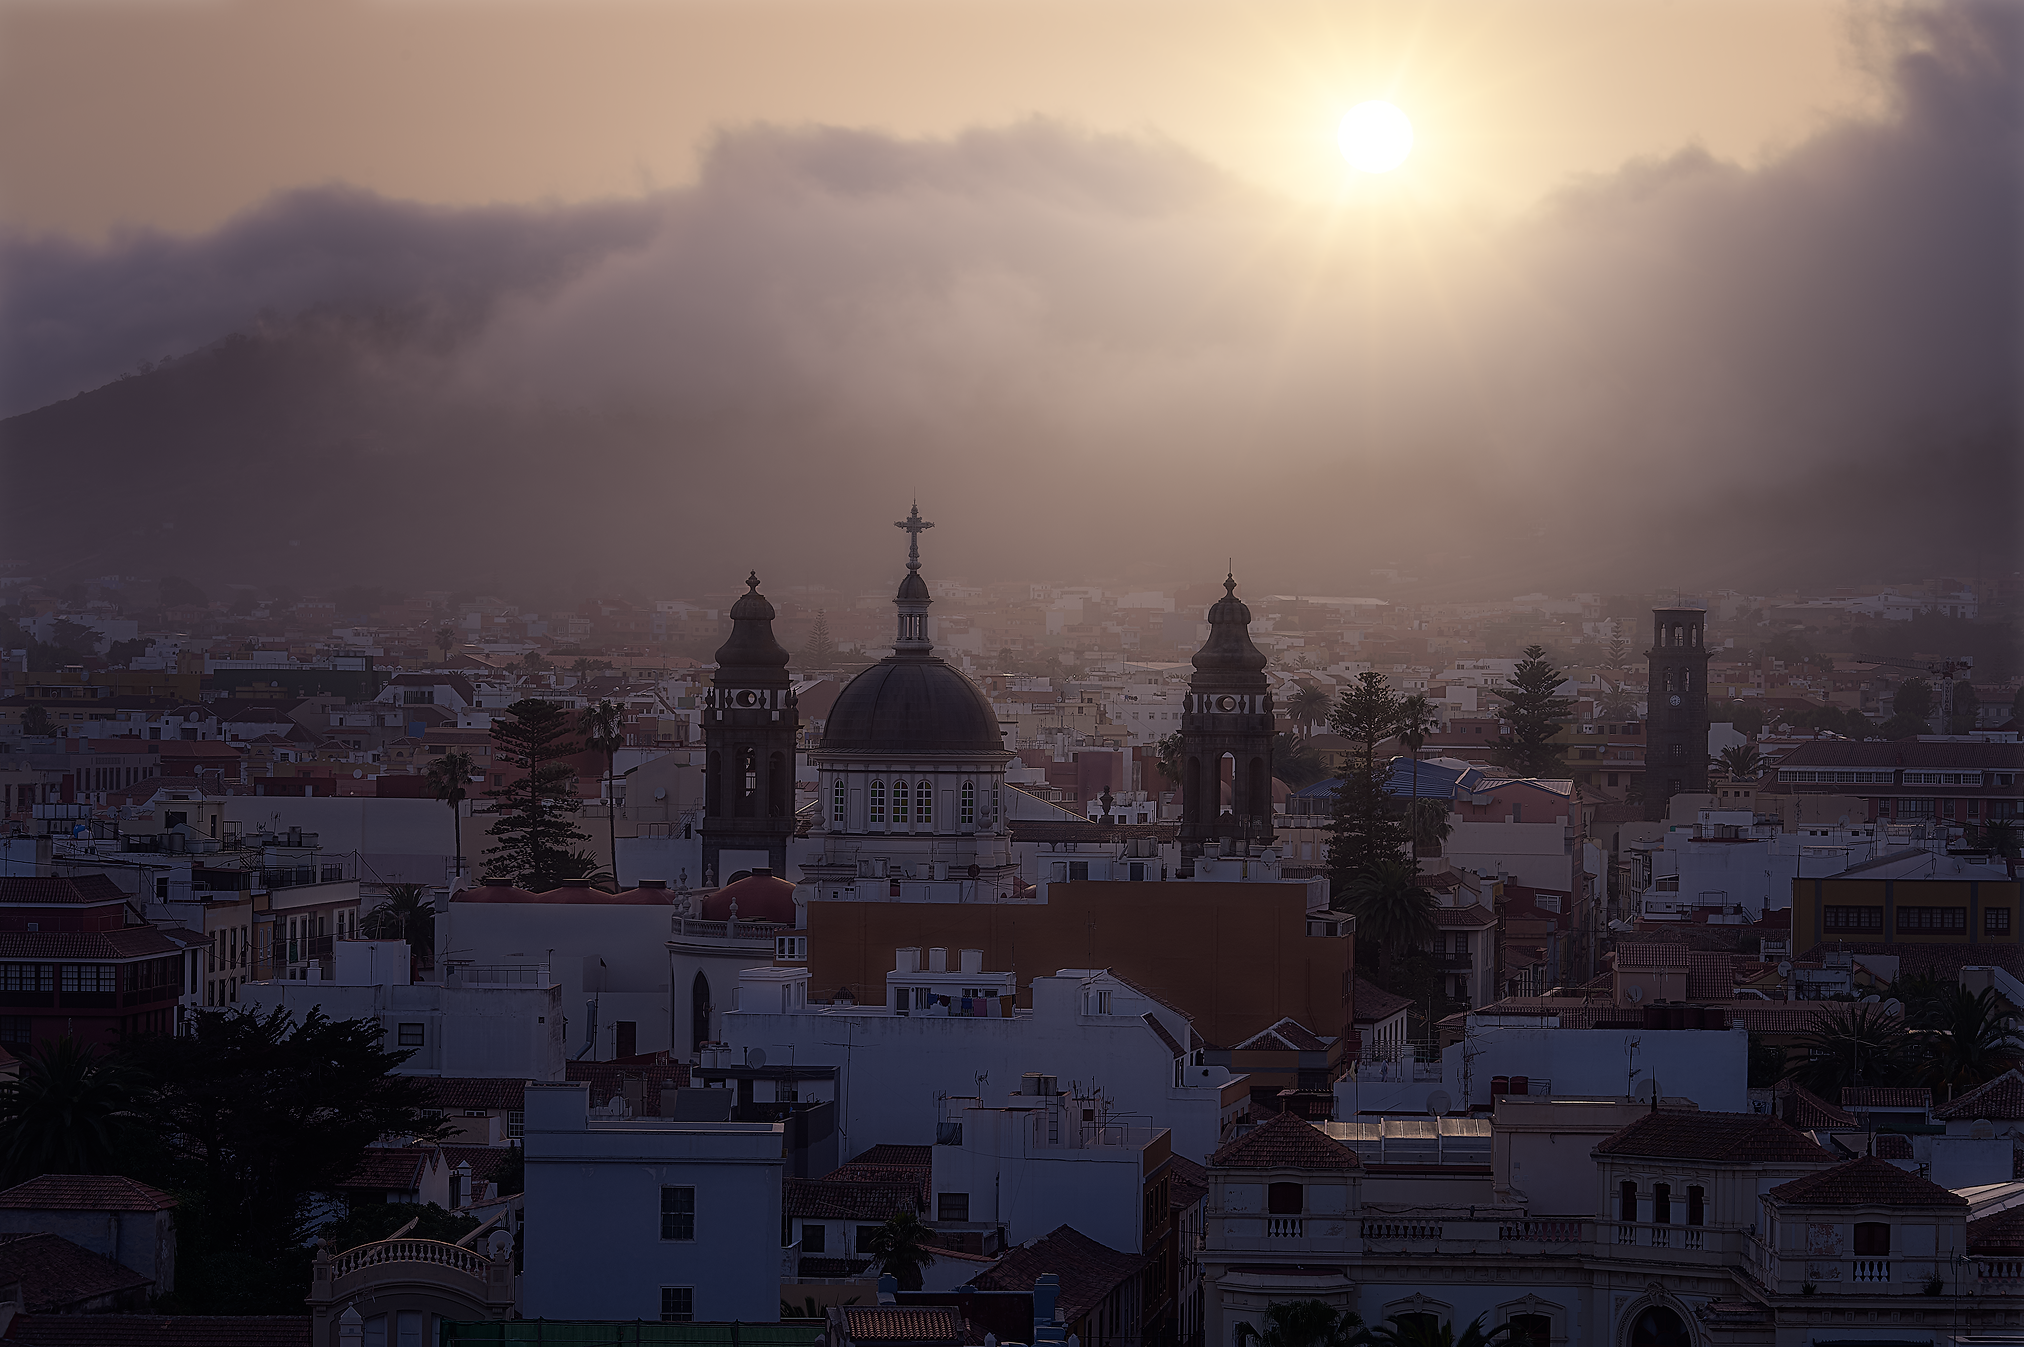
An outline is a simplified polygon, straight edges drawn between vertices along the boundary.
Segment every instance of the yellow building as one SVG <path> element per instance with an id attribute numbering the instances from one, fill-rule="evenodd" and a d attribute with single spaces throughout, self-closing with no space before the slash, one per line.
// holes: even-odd
<path id="1" fill-rule="evenodd" d="M 2019 941 L 2020 884 L 2001 864 L 1914 849 L 1894 853 L 1824 878 L 1793 879 L 1793 930 L 1795 951 L 1824 942 L 1899 944 L 2014 945 Z"/>

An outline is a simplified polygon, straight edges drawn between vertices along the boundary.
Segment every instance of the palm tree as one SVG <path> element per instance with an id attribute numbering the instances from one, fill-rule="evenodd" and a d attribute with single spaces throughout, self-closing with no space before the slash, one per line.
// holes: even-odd
<path id="1" fill-rule="evenodd" d="M 1978 845 L 2001 857 L 2015 860 L 2020 854 L 2020 839 L 2016 823 L 2007 819 L 1990 821 L 1975 833 Z"/>
<path id="2" fill-rule="evenodd" d="M 1270 1303 L 1264 1312 L 1266 1326 L 1262 1331 L 1248 1322 L 1238 1322 L 1235 1331 L 1236 1346 L 1244 1347 L 1255 1340 L 1262 1347 L 1354 1347 L 1365 1340 L 1364 1322 L 1354 1310 L 1339 1310 L 1319 1300 Z"/>
<path id="3" fill-rule="evenodd" d="M 585 747 L 604 755 L 606 759 L 605 793 L 607 809 L 609 852 L 614 883 L 617 883 L 615 818 L 616 814 L 615 783 L 613 776 L 616 749 L 625 745 L 625 718 L 623 710 L 607 698 L 585 708 L 579 715 L 578 727 L 584 734 Z"/>
<path id="4" fill-rule="evenodd" d="M 1825 1007 L 1812 1029 L 1799 1036 L 1800 1053 L 1789 1070 L 1793 1080 L 1829 1101 L 1838 1099 L 1841 1088 L 1852 1086 L 1886 1086 L 1900 1084 L 1913 1062 L 1915 1043 L 1902 1015 L 1886 1013 L 1879 1004 L 1848 1002 Z"/>
<path id="5" fill-rule="evenodd" d="M 455 642 L 455 629 L 446 623 L 436 631 L 437 642 L 442 651 L 442 658 L 446 663 L 449 659 L 451 650 Z"/>
<path id="6" fill-rule="evenodd" d="M 429 765 L 426 775 L 437 798 L 449 805 L 453 818 L 453 867 L 456 874 L 463 873 L 464 861 L 461 846 L 461 804 L 468 796 L 468 786 L 477 767 L 472 756 L 459 750 L 450 750 Z"/>
<path id="7" fill-rule="evenodd" d="M 1417 759 L 1428 735 L 1438 728 L 1438 721 L 1428 697 L 1422 693 L 1413 693 L 1399 701 L 1395 735 L 1409 750 L 1412 776 L 1411 808 L 1416 823 L 1418 816 Z M 1415 831 L 1416 853 L 1421 839 Z"/>
<path id="8" fill-rule="evenodd" d="M 867 1249 L 877 1260 L 883 1273 L 894 1276 L 900 1290 L 915 1291 L 921 1290 L 923 1279 L 922 1270 L 935 1261 L 932 1245 L 932 1233 L 912 1210 L 902 1210 L 890 1218 L 872 1234 Z"/>
<path id="9" fill-rule="evenodd" d="M 1509 1323 L 1487 1332 L 1483 1328 L 1483 1316 L 1479 1316 L 1468 1325 L 1459 1337 L 1455 1334 L 1452 1321 L 1442 1321 L 1430 1314 L 1412 1314 L 1393 1318 L 1366 1335 L 1365 1341 L 1375 1347 L 1487 1347 L 1506 1342 L 1513 1336 L 1515 1326 Z"/>
<path id="10" fill-rule="evenodd" d="M 1441 855 L 1442 845 L 1452 833 L 1453 821 L 1448 801 L 1438 798 L 1416 798 L 1410 802 L 1406 811 L 1408 827 L 1413 839 L 1415 855 L 1436 856 Z"/>
<path id="11" fill-rule="evenodd" d="M 1943 1085 L 1951 1101 L 1957 1088 L 1981 1085 L 2018 1065 L 2024 1042 L 2019 1042 L 2017 1018 L 1991 987 L 1974 994 L 1956 984 L 1921 1007 L 1915 1018 L 1927 1056 L 1927 1075 L 1934 1085 Z"/>
<path id="12" fill-rule="evenodd" d="M 1415 861 L 1401 856 L 1383 856 L 1357 875 L 1349 888 L 1350 908 L 1356 919 L 1358 937 L 1376 941 L 1381 968 L 1388 977 L 1394 950 L 1411 950 L 1432 939 L 1437 931 L 1434 898 L 1420 883 Z"/>
<path id="13" fill-rule="evenodd" d="M 9 1186 L 46 1173 L 109 1173 L 131 1141 L 134 1120 L 129 1112 L 138 1082 L 129 1068 L 65 1037 L 40 1042 L 22 1058 L 18 1077 L 0 1088 L 0 1182 Z"/>
<path id="14" fill-rule="evenodd" d="M 1315 726 L 1326 721 L 1333 701 L 1328 693 L 1316 685 L 1302 682 L 1287 703 L 1287 714 L 1295 723 L 1304 727 L 1308 735 L 1312 735 Z"/>
<path id="15" fill-rule="evenodd" d="M 1724 748 L 1715 760 L 1715 764 L 1727 773 L 1733 781 L 1755 780 L 1763 771 L 1763 761 L 1759 751 L 1754 745 L 1742 744 Z"/>
<path id="16" fill-rule="evenodd" d="M 433 954 L 435 906 L 426 885 L 403 883 L 388 885 L 384 899 L 361 920 L 360 930 L 371 939 L 395 939 L 407 941 L 414 956 L 425 957 Z"/>

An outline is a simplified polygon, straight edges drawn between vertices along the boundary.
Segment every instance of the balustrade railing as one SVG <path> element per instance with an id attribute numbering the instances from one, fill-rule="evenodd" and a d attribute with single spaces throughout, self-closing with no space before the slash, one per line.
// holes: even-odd
<path id="1" fill-rule="evenodd" d="M 1852 1280 L 1859 1283 L 1887 1282 L 1891 1280 L 1891 1268 L 1888 1259 L 1858 1259 L 1854 1261 Z"/>
<path id="2" fill-rule="evenodd" d="M 1499 1240 L 1503 1242 L 1521 1242 L 1572 1243 L 1579 1242 L 1582 1236 L 1582 1222 L 1574 1220 L 1559 1221 L 1530 1220 L 1499 1224 Z"/>
<path id="3" fill-rule="evenodd" d="M 1440 1240 L 1442 1236 L 1442 1225 L 1435 1223 L 1404 1221 L 1376 1221 L 1366 1220 L 1360 1224 L 1360 1237 L 1365 1240 Z"/>
<path id="4" fill-rule="evenodd" d="M 1980 1289 L 1987 1291 L 2014 1291 L 2024 1283 L 2024 1259 L 1982 1259 L 1975 1262 L 1976 1276 Z"/>
<path id="5" fill-rule="evenodd" d="M 1276 1216 L 1267 1218 L 1267 1236 L 1274 1239 L 1293 1238 L 1304 1238 L 1304 1218 Z"/>
<path id="6" fill-rule="evenodd" d="M 331 1261 L 331 1276 L 335 1279 L 369 1267 L 395 1263 L 420 1263 L 443 1267 L 482 1280 L 487 1277 L 490 1261 L 488 1257 L 473 1250 L 440 1241 L 411 1239 L 381 1241 L 361 1246 L 334 1257 Z"/>

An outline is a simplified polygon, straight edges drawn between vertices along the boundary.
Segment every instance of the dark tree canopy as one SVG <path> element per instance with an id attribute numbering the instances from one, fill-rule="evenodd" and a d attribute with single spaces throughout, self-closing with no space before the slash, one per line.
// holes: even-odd
<path id="1" fill-rule="evenodd" d="M 1574 702 L 1554 693 L 1566 676 L 1547 660 L 1544 647 L 1536 644 L 1525 647 L 1523 658 L 1514 671 L 1511 690 L 1491 689 L 1506 706 L 1505 718 L 1510 728 L 1509 742 L 1497 750 L 1496 761 L 1522 775 L 1540 779 L 1564 775 L 1566 768 L 1560 751 L 1551 741 L 1568 718 Z"/>
<path id="2" fill-rule="evenodd" d="M 494 763 L 516 769 L 517 778 L 487 792 L 498 804 L 500 815 L 489 832 L 495 841 L 487 859 L 522 886 L 536 891 L 549 889 L 576 872 L 573 845 L 589 839 L 575 824 L 577 774 L 567 760 L 581 750 L 572 738 L 570 714 L 553 703 L 528 697 L 506 707 L 506 716 L 493 720 Z"/>
<path id="3" fill-rule="evenodd" d="M 1397 730 L 1400 703 L 1380 673 L 1366 672 L 1341 692 L 1329 721 L 1331 729 L 1353 743 L 1337 792 L 1329 846 L 1331 885 L 1340 906 L 1363 875 L 1403 853 L 1410 840 L 1405 822 L 1386 791 L 1390 773 L 1389 759 L 1380 759 L 1378 747 Z"/>

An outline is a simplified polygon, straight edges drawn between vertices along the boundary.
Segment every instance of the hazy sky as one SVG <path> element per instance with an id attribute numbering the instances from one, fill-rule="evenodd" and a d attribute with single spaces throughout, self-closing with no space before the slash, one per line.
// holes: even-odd
<path id="1" fill-rule="evenodd" d="M 1376 4 L 492 4 L 0 5 L 0 416 L 29 411 L 237 332 L 261 336 L 246 359 L 193 361 L 0 425 L 0 452 L 20 483 L 88 452 L 160 517 L 213 504 L 229 482 L 235 528 L 169 543 L 162 521 L 78 533 L 29 485 L 0 495 L 0 533 L 71 550 L 83 574 L 154 565 L 202 546 L 205 575 L 314 558 L 356 580 L 543 566 L 540 549 L 468 549 L 434 502 L 517 537 L 565 534 L 572 565 L 662 589 L 702 565 L 806 577 L 880 574 L 909 494 L 936 520 L 935 563 L 976 577 L 1219 573 L 1227 556 L 1267 588 L 1356 591 L 1372 568 L 1404 557 L 1490 588 L 1846 583 L 2014 568 L 2018 542 L 2024 5 L 2009 0 L 1847 8 L 1767 0 Z M 1343 108 L 1387 97 L 1416 120 L 1416 152 L 1391 176 L 1354 175 L 1331 143 Z"/>
<path id="2" fill-rule="evenodd" d="M 1574 174 L 1613 171 L 1623 160 L 1699 144 L 1721 159 L 1750 165 L 1877 98 L 1862 64 L 1860 11 L 1818 0 L 1392 0 L 926 0 L 667 0 L 663 3 L 453 0 L 11 3 L 0 10 L 0 219 L 19 228 L 94 233 L 123 224 L 201 230 L 279 189 L 341 182 L 404 199 L 455 204 L 604 199 L 690 182 L 712 134 L 754 123 L 816 124 L 935 136 L 1042 115 L 1090 130 L 1167 137 L 1235 175 L 1302 199 L 1331 199 L 1352 180 L 1332 141 L 1341 111 L 1370 97 L 1395 101 L 1415 120 L 1419 146 L 1403 172 L 1356 188 L 1495 209 L 1519 208 Z"/>

